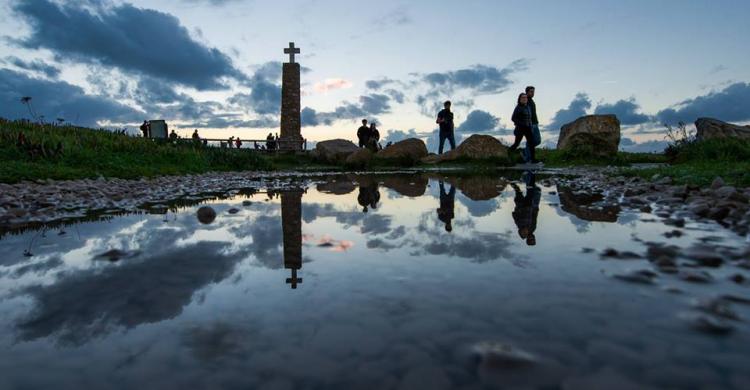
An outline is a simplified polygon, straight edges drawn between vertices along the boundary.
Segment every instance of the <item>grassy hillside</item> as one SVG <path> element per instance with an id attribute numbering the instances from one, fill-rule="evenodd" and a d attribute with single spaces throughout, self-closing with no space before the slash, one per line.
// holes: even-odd
<path id="1" fill-rule="evenodd" d="M 214 171 L 271 169 L 272 165 L 268 158 L 248 150 L 232 150 L 204 147 L 190 143 L 174 144 L 125 135 L 105 130 L 96 130 L 70 126 L 39 125 L 0 119 L 0 182 L 14 182 L 39 178 L 68 179 L 104 176 L 108 177 L 133 178 Z"/>

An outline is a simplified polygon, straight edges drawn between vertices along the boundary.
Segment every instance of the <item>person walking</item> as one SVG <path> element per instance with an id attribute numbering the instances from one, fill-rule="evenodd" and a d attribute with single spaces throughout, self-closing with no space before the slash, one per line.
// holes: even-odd
<path id="1" fill-rule="evenodd" d="M 368 122 L 367 119 L 362 119 L 362 126 L 359 127 L 357 131 L 357 136 L 360 148 L 366 147 L 369 139 L 369 135 L 370 131 L 369 127 L 367 125 Z"/>
<path id="2" fill-rule="evenodd" d="M 439 123 L 439 149 L 438 153 L 442 155 L 445 139 L 449 141 L 452 150 L 455 149 L 454 124 L 454 114 L 450 111 L 451 105 L 450 100 L 443 103 L 445 108 L 438 113 L 436 123 Z"/>
<path id="3" fill-rule="evenodd" d="M 534 100 L 535 92 L 535 86 L 527 86 L 525 89 L 531 113 L 531 117 L 532 129 L 531 133 L 533 142 L 530 145 L 527 141 L 526 148 L 522 151 L 522 155 L 526 163 L 541 163 L 537 160 L 532 160 L 531 155 L 531 149 L 537 147 L 541 142 L 541 135 L 539 129 L 539 121 L 538 121 L 536 105 Z"/>
<path id="4" fill-rule="evenodd" d="M 513 145 L 510 146 L 509 151 L 515 151 L 518 147 L 523 138 L 525 138 L 528 145 L 533 144 L 532 135 L 532 119 L 530 106 L 528 104 L 528 97 L 525 93 L 521 93 L 518 98 L 516 107 L 512 115 L 512 120 L 515 126 L 514 134 L 515 138 Z M 529 154 L 530 161 L 535 161 L 535 149 L 531 147 Z"/>

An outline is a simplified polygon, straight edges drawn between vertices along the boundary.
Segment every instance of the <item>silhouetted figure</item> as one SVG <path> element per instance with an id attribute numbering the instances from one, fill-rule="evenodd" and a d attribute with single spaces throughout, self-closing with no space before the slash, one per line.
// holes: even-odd
<path id="1" fill-rule="evenodd" d="M 275 142 L 274 137 L 272 133 L 269 133 L 266 139 L 267 140 L 266 145 L 266 150 L 268 150 L 270 151 L 275 149 Z"/>
<path id="2" fill-rule="evenodd" d="M 440 208 L 437 209 L 438 219 L 444 223 L 445 223 L 445 229 L 448 233 L 452 231 L 452 220 L 454 217 L 455 188 L 452 184 L 448 193 L 445 192 L 444 184 L 441 180 L 439 183 L 440 195 Z"/>
<path id="3" fill-rule="evenodd" d="M 141 132 L 142 131 L 144 139 L 145 138 L 149 138 L 150 136 L 150 123 L 146 120 L 145 119 L 143 123 L 140 127 Z"/>
<path id="4" fill-rule="evenodd" d="M 237 149 L 240 149 L 242 145 L 242 142 L 240 138 L 238 136 L 235 141 L 235 145 Z"/>
<path id="5" fill-rule="evenodd" d="M 360 148 L 368 146 L 367 145 L 367 143 L 369 139 L 370 130 L 368 126 L 367 125 L 368 121 L 364 118 L 362 121 L 362 126 L 359 127 L 357 131 L 357 136 Z"/>
<path id="6" fill-rule="evenodd" d="M 531 109 L 528 103 L 528 97 L 525 93 L 521 93 L 518 98 L 518 103 L 512 115 L 512 120 L 515 126 L 514 134 L 516 139 L 509 149 L 511 151 L 515 151 L 518 147 L 523 138 L 525 138 L 528 145 L 533 145 L 532 128 L 532 118 Z M 531 161 L 535 161 L 535 149 L 532 147 L 529 152 L 529 157 Z"/>
<path id="7" fill-rule="evenodd" d="M 171 141 L 175 141 L 179 138 L 177 134 L 176 134 L 174 130 L 173 129 L 169 135 L 170 142 Z"/>
<path id="8" fill-rule="evenodd" d="M 532 246 L 536 245 L 536 239 L 534 233 L 537 226 L 537 220 L 541 195 L 541 189 L 535 183 L 535 177 L 533 172 L 528 171 L 524 173 L 524 179 L 526 183 L 526 193 L 525 197 L 516 183 L 510 183 L 515 192 L 515 207 L 512 215 L 518 229 L 519 236 L 526 241 L 527 245 Z"/>
<path id="9" fill-rule="evenodd" d="M 526 147 L 522 153 L 523 158 L 525 163 L 538 163 L 541 161 L 534 160 L 530 157 L 532 154 L 532 150 L 541 143 L 541 135 L 539 129 L 539 123 L 537 115 L 536 105 L 533 99 L 535 95 L 535 86 L 527 86 L 525 90 L 528 99 L 528 103 L 531 113 L 531 121 L 532 127 L 531 131 L 532 139 L 532 143 L 527 142 Z"/>
<path id="10" fill-rule="evenodd" d="M 380 194 L 378 188 L 378 183 L 374 180 L 371 182 L 364 182 L 360 183 L 359 189 L 358 200 L 359 205 L 363 207 L 362 212 L 367 213 L 368 211 L 368 207 L 374 210 L 377 209 L 378 203 L 380 199 Z"/>
<path id="11" fill-rule="evenodd" d="M 200 140 L 200 137 L 197 129 L 195 129 L 193 134 L 192 135 L 192 139 L 198 141 Z"/>
<path id="12" fill-rule="evenodd" d="M 445 140 L 447 139 L 451 146 L 451 150 L 455 149 L 454 124 L 454 114 L 450 111 L 451 105 L 450 100 L 443 103 L 445 108 L 438 113 L 436 123 L 439 123 L 439 154 L 443 154 L 443 148 Z"/>
<path id="13" fill-rule="evenodd" d="M 374 122 L 370 124 L 369 132 L 369 136 L 367 142 L 367 148 L 375 153 L 379 150 L 379 146 L 378 142 L 380 138 L 380 135 L 375 123 Z"/>

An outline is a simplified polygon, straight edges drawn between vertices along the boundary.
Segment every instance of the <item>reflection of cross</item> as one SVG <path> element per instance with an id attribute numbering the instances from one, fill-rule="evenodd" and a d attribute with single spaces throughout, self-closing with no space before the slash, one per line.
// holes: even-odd
<path id="1" fill-rule="evenodd" d="M 287 278 L 286 281 L 287 284 L 291 284 L 291 289 L 295 289 L 297 288 L 297 284 L 300 283 L 300 285 L 303 281 L 303 279 L 297 277 L 297 269 L 292 269 L 291 272 L 292 272 L 291 276 L 293 276 L 291 278 Z"/>
<path id="2" fill-rule="evenodd" d="M 289 48 L 285 48 L 284 51 L 285 54 L 289 54 L 290 56 L 290 62 L 288 63 L 295 63 L 295 54 L 299 54 L 300 53 L 300 49 L 295 47 L 294 42 L 290 42 L 289 44 Z"/>

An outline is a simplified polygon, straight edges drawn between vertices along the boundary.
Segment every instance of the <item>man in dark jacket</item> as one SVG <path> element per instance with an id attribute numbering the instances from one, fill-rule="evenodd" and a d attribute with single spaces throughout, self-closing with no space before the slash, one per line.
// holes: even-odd
<path id="1" fill-rule="evenodd" d="M 527 86 L 525 90 L 528 98 L 528 103 L 531 113 L 532 130 L 531 128 L 532 142 L 531 146 L 527 141 L 526 148 L 522 152 L 525 163 L 538 163 L 538 160 L 533 160 L 532 157 L 531 149 L 537 147 L 541 142 L 541 137 L 539 129 L 539 121 L 538 121 L 536 105 L 534 100 L 535 92 L 535 86 Z"/>
<path id="2" fill-rule="evenodd" d="M 365 147 L 366 147 L 369 139 L 369 134 L 370 130 L 368 126 L 367 125 L 368 121 L 364 118 L 362 121 L 362 126 L 358 128 L 357 135 L 358 139 L 360 148 Z"/>
<path id="3" fill-rule="evenodd" d="M 447 139 L 451 146 L 451 150 L 455 149 L 454 124 L 454 114 L 450 111 L 451 105 L 450 100 L 443 103 L 445 108 L 438 113 L 436 123 L 438 123 L 440 128 L 439 133 L 439 154 L 443 154 L 443 148 L 445 140 Z"/>
<path id="4" fill-rule="evenodd" d="M 444 184 L 441 180 L 439 183 L 440 195 L 440 208 L 437 209 L 438 219 L 444 223 L 445 223 L 445 229 L 448 233 L 452 231 L 452 220 L 454 217 L 455 188 L 452 184 L 448 193 L 445 192 Z"/>

